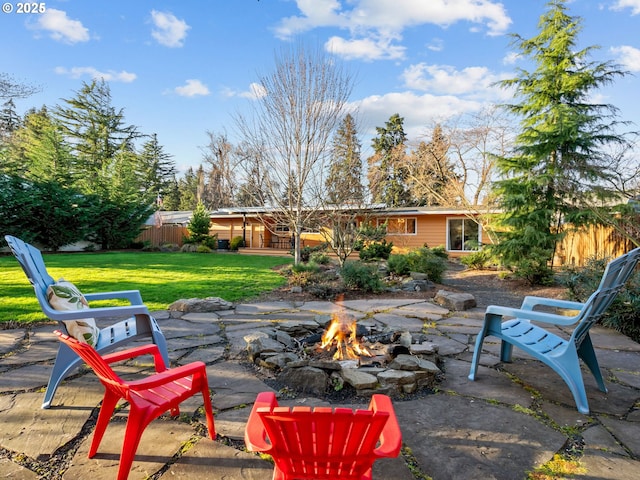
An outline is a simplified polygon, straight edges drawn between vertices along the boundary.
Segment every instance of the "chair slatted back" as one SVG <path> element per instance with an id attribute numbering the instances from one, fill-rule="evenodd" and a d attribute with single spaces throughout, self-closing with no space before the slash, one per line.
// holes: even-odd
<path id="1" fill-rule="evenodd" d="M 586 336 L 589 330 L 606 312 L 633 273 L 640 258 L 640 247 L 627 253 L 608 263 L 598 288 L 589 298 L 585 303 L 580 314 L 580 321 L 578 325 L 574 330 L 571 337 L 578 348 Z"/>
<path id="2" fill-rule="evenodd" d="M 83 361 L 89 365 L 98 377 L 105 387 L 116 391 L 124 398 L 128 398 L 129 387 L 123 381 L 93 347 L 85 343 L 80 342 L 76 339 L 56 330 L 54 332 L 62 342 L 69 346 Z"/>
<path id="3" fill-rule="evenodd" d="M 36 296 L 41 304 L 46 303 L 46 291 L 49 285 L 55 283 L 55 280 L 48 274 L 41 252 L 31 245 L 13 236 L 6 235 L 5 238 L 13 254 L 19 263 L 25 274 L 34 288 Z"/>
<path id="4" fill-rule="evenodd" d="M 317 407 L 313 410 L 309 407 L 275 407 L 271 408 L 260 408 L 256 411 L 262 420 L 269 439 L 274 449 L 272 453 L 275 462 L 282 471 L 287 473 L 287 478 L 314 479 L 361 479 L 363 474 L 370 469 L 375 459 L 373 452 L 380 438 L 381 433 L 389 417 L 389 413 L 384 411 L 358 410 L 339 408 Z"/>

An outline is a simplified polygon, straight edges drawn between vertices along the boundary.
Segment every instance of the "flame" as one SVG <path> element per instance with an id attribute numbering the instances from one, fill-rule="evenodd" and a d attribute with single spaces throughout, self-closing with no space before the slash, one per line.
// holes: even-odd
<path id="1" fill-rule="evenodd" d="M 345 316 L 333 315 L 331 323 L 322 336 L 320 349 L 329 350 L 333 345 L 337 349 L 333 356 L 333 360 L 357 359 L 361 356 L 373 356 L 366 347 L 360 343 L 356 336 L 357 327 L 356 320 L 348 318 Z"/>

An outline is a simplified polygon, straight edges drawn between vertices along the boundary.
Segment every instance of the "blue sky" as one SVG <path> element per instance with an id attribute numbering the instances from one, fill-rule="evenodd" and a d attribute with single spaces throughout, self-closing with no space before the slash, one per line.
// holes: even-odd
<path id="1" fill-rule="evenodd" d="M 62 99 L 72 98 L 85 82 L 102 77 L 110 84 L 113 106 L 124 110 L 126 124 L 136 125 L 141 133 L 156 135 L 181 172 L 202 162 L 202 147 L 207 144 L 207 131 L 226 134 L 232 141 L 236 140 L 233 115 L 246 109 L 253 100 L 251 84 L 274 67 L 274 57 L 281 47 L 295 40 L 330 50 L 356 78 L 351 101 L 358 110 L 359 130 L 363 137 L 363 158 L 371 154 L 370 137 L 395 112 L 405 118 L 405 130 L 411 141 L 427 135 L 434 121 L 445 121 L 457 115 L 478 111 L 486 104 L 505 101 L 505 92 L 491 86 L 497 79 L 513 77 L 516 67 L 526 67 L 510 47 L 510 32 L 529 38 L 537 33 L 538 19 L 545 9 L 546 0 L 267 0 L 49 0 L 43 3 L 44 13 L 18 13 L 18 1 L 4 2 L 0 20 L 0 70 L 18 81 L 39 86 L 42 92 L 15 102 L 20 114 L 29 108 L 63 104 Z M 632 74 L 597 92 L 598 99 L 620 108 L 620 119 L 640 124 L 640 35 L 640 0 L 575 0 L 568 3 L 569 13 L 583 18 L 579 47 L 600 46 L 591 59 L 615 61 Z"/>

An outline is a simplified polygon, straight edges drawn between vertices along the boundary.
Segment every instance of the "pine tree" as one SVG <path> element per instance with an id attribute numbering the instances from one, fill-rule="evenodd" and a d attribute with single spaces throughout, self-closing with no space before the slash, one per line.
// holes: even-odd
<path id="1" fill-rule="evenodd" d="M 346 204 L 350 203 L 359 204 L 364 200 L 364 188 L 362 184 L 362 161 L 360 156 L 361 146 L 358 139 L 354 118 L 348 113 L 334 136 L 333 141 L 332 157 L 326 182 L 327 202 L 334 205 Z"/>
<path id="2" fill-rule="evenodd" d="M 175 180 L 176 167 L 171 155 L 167 154 L 159 143 L 155 133 L 142 146 L 142 151 L 138 157 L 137 168 L 139 171 L 142 189 L 147 193 L 147 198 L 154 199 L 159 207 L 163 202 L 162 198 L 169 192 L 171 186 L 171 182 Z"/>
<path id="3" fill-rule="evenodd" d="M 500 220 L 506 233 L 496 249 L 506 263 L 518 266 L 518 271 L 534 283 L 545 282 L 550 276 L 549 268 L 560 233 L 560 225 L 565 222 L 579 223 L 584 200 L 593 195 L 606 170 L 602 147 L 614 143 L 624 143 L 625 139 L 614 131 L 620 122 L 614 121 L 618 111 L 613 106 L 593 103 L 594 93 L 598 87 L 611 83 L 614 78 L 625 74 L 614 65 L 589 61 L 589 56 L 594 47 L 578 49 L 577 39 L 581 29 L 581 19 L 567 14 L 564 0 L 552 0 L 547 4 L 548 10 L 540 18 L 538 34 L 528 40 L 514 34 L 514 44 L 525 58 L 531 59 L 536 68 L 532 71 L 520 70 L 516 77 L 502 82 L 502 86 L 514 88 L 519 102 L 505 107 L 521 118 L 521 131 L 517 138 L 513 156 L 498 158 L 497 167 L 503 178 L 497 183 L 497 190 L 504 213 Z"/>
<path id="4" fill-rule="evenodd" d="M 36 180 L 52 180 L 67 186 L 73 185 L 73 158 L 70 147 L 65 139 L 61 126 L 50 115 L 46 107 L 42 107 L 39 111 L 32 111 L 26 114 L 23 127 L 14 132 L 11 153 L 14 161 L 22 165 L 21 174 L 25 178 Z"/>
<path id="5" fill-rule="evenodd" d="M 386 122 L 385 127 L 376 127 L 378 136 L 373 139 L 372 144 L 375 154 L 368 159 L 369 167 L 369 183 L 374 202 L 383 202 L 389 207 L 393 207 L 410 205 L 412 201 L 407 182 L 408 176 L 407 161 L 405 149 L 406 136 L 403 126 L 404 119 L 396 113 Z"/>

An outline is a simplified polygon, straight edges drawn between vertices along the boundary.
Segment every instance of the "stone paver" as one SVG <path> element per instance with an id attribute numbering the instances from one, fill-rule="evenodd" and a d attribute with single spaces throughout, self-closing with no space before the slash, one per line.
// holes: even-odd
<path id="1" fill-rule="evenodd" d="M 564 382 L 546 366 L 515 349 L 513 364 L 499 362 L 499 342 L 486 341 L 476 381 L 467 378 L 476 335 L 482 322 L 483 309 L 453 312 L 423 299 L 377 299 L 335 303 L 326 301 L 249 303 L 210 313 L 156 312 L 160 325 L 167 337 L 172 363 L 182 365 L 195 360 L 206 362 L 216 420 L 217 439 L 213 441 L 205 436 L 201 397 L 196 396 L 181 404 L 181 416 L 173 420 L 167 415 L 155 420 L 146 428 L 129 478 L 267 480 L 272 477 L 272 464 L 242 449 L 245 424 L 257 393 L 273 389 L 245 362 L 245 335 L 279 327 L 290 334 L 311 330 L 343 310 L 366 325 L 410 331 L 440 356 L 443 374 L 436 391 L 393 401 L 403 435 L 403 456 L 377 461 L 373 469 L 375 479 L 410 480 L 414 478 L 519 480 L 563 450 L 569 432 L 579 433 L 584 443 L 581 460 L 587 478 L 621 480 L 635 477 L 640 469 L 640 402 L 640 345 L 608 329 L 594 328 L 591 335 L 609 392 L 599 392 L 588 371 L 584 376 L 592 415 L 580 415 Z M 49 410 L 39 409 L 57 347 L 51 336 L 54 324 L 3 331 L 0 338 L 0 477 L 24 479 L 115 479 L 124 430 L 126 407 L 111 421 L 96 458 L 86 458 L 92 437 L 97 408 L 102 398 L 102 387 L 90 370 L 84 368 L 61 384 Z M 279 400 L 282 405 L 329 405 L 327 401 L 308 394 Z M 139 374 L 146 366 L 128 365 L 120 371 L 128 378 Z M 342 405 L 363 408 L 362 402 Z"/>

